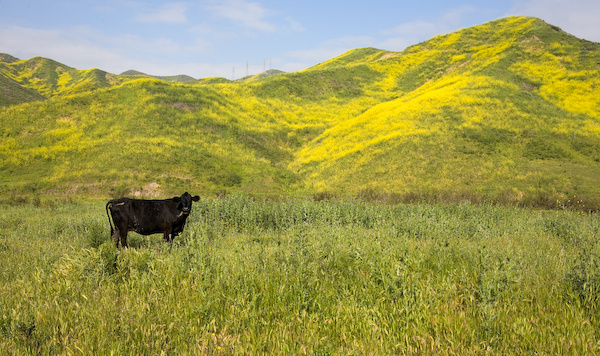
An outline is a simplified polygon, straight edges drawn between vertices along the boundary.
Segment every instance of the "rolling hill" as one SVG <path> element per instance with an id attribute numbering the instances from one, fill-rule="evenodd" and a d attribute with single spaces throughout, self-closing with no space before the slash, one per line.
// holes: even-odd
<path id="1" fill-rule="evenodd" d="M 114 195 L 142 189 L 150 183 L 158 183 L 163 195 L 185 189 L 207 194 L 224 189 L 271 195 L 309 194 L 358 195 L 372 199 L 489 199 L 500 202 L 550 206 L 583 199 L 600 203 L 600 44 L 579 39 L 541 20 L 527 17 L 509 17 L 433 38 L 397 53 L 373 48 L 357 49 L 302 71 L 233 82 L 211 78 L 183 84 L 143 77 L 114 75 L 97 70 L 79 71 L 48 59 L 1 60 L 0 74 L 18 85 L 46 97 L 47 101 L 18 104 L 11 100 L 0 111 L 0 189 L 6 192 L 24 192 Z"/>
<path id="2" fill-rule="evenodd" d="M 192 82 L 197 80 L 192 77 L 187 75 L 165 76 L 158 76 L 150 75 L 134 70 L 129 70 L 120 74 L 120 76 L 135 76 L 155 78 L 161 80 L 172 82 L 183 83 L 187 83 Z"/>
<path id="3" fill-rule="evenodd" d="M 35 90 L 38 94 L 48 98 L 61 94 L 74 94 L 111 86 L 125 81 L 127 79 L 103 71 L 98 69 L 82 70 L 75 69 L 50 59 L 41 57 L 36 57 L 26 60 L 21 60 L 6 54 L 0 54 L 0 74 L 26 88 Z"/>
<path id="4" fill-rule="evenodd" d="M 46 98 L 33 89 L 27 88 L 21 85 L 12 79 L 8 78 L 3 75 L 0 75 L 0 107 L 13 105 L 27 102 L 44 100 Z"/>

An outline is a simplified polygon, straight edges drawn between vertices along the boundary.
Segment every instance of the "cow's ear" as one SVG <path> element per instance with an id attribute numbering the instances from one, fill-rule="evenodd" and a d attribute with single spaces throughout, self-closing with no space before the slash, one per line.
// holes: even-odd
<path id="1" fill-rule="evenodd" d="M 174 201 L 176 202 L 180 200 L 180 197 L 174 197 L 173 196 L 172 201 Z"/>
<path id="2" fill-rule="evenodd" d="M 193 195 L 192 200 L 197 202 L 198 200 L 199 202 L 200 198 L 197 194 L 196 196 L 194 196 Z"/>

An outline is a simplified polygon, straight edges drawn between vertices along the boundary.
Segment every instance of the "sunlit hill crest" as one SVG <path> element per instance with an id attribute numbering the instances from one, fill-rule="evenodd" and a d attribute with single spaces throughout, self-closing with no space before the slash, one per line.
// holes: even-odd
<path id="1" fill-rule="evenodd" d="M 600 45 L 570 35 L 536 18 L 510 17 L 436 37 L 397 53 L 373 48 L 356 49 L 306 70 L 232 82 L 223 78 L 203 79 L 182 84 L 144 77 L 115 75 L 98 70 L 79 71 L 42 57 L 21 61 L 3 55 L 0 70 L 2 131 L 0 141 L 1 190 L 15 192 L 94 194 L 117 194 L 156 182 L 165 194 L 187 186 L 208 194 L 222 189 L 270 195 L 308 194 L 359 195 L 375 198 L 488 199 L 510 203 L 551 205 L 577 196 L 600 200 Z M 18 89 L 27 95 L 11 95 Z"/>

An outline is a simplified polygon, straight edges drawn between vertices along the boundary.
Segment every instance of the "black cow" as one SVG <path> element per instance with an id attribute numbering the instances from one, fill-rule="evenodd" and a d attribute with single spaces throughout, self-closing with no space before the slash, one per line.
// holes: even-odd
<path id="1" fill-rule="evenodd" d="M 120 239 L 122 247 L 127 247 L 127 235 L 128 231 L 134 231 L 143 235 L 149 235 L 162 232 L 164 237 L 165 242 L 170 242 L 174 237 L 179 235 L 183 230 L 187 218 L 191 211 L 192 201 L 199 201 L 199 196 L 192 196 L 186 191 L 182 196 L 164 200 L 147 200 L 124 198 L 115 199 L 108 202 L 106 206 L 107 214 L 111 228 L 111 235 L 118 249 Z"/>

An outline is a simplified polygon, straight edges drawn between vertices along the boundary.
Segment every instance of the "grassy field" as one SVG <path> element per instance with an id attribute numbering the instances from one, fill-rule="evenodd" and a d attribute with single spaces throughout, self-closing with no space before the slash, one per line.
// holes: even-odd
<path id="1" fill-rule="evenodd" d="M 435 205 L 380 205 L 356 201 L 299 200 L 259 201 L 240 195 L 219 199 L 203 199 L 195 205 L 183 235 L 171 245 L 163 243 L 160 234 L 148 237 L 130 233 L 130 249 L 118 250 L 112 245 L 103 201 L 53 201 L 46 198 L 6 202 L 0 208 L 0 349 L 10 354 L 179 354 L 306 354 L 317 355 L 378 354 L 587 354 L 600 352 L 600 216 L 564 208 L 552 211 L 503 206 L 463 204 Z"/>
<path id="2" fill-rule="evenodd" d="M 600 44 L 578 39 L 536 18 L 510 17 L 430 39 L 398 53 L 371 48 L 355 49 L 304 71 L 253 77 L 234 82 L 217 77 L 180 84 L 135 75 L 122 77 L 94 69 L 81 71 L 43 57 L 22 60 L 0 53 L 0 125 L 0 350 L 10 354 L 311 354 L 315 355 L 380 354 L 600 354 L 600 80 Z M 130 233 L 130 249 L 118 250 L 111 243 L 104 202 L 91 197 L 134 195 L 166 197 L 182 193 L 182 187 L 195 194 L 229 196 L 197 202 L 183 235 L 170 246 L 158 235 L 146 237 Z"/>

